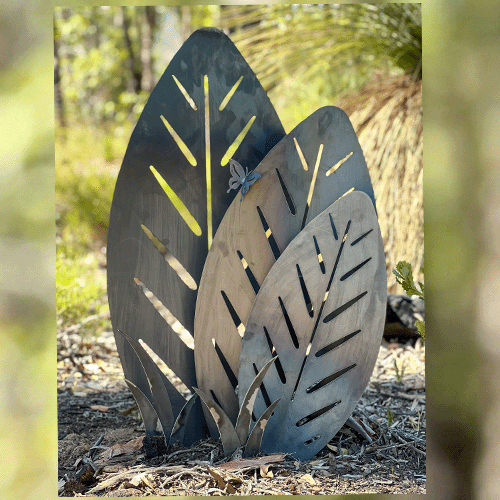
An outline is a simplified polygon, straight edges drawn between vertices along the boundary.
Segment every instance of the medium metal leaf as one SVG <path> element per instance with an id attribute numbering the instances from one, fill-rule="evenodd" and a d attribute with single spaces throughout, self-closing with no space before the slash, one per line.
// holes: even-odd
<path id="1" fill-rule="evenodd" d="M 242 343 L 239 372 L 240 395 L 246 390 L 255 370 L 272 357 L 279 356 L 263 381 L 269 398 L 283 397 L 268 425 L 262 441 L 262 448 L 266 453 L 285 452 L 303 461 L 311 458 L 333 437 L 350 415 L 368 383 L 378 352 L 383 332 L 386 308 L 386 276 L 384 251 L 376 214 L 371 200 L 366 194 L 354 191 L 335 202 L 308 224 L 288 246 L 274 265 L 262 284 L 250 314 Z M 263 412 L 268 405 L 260 393 L 255 402 L 254 412 Z M 314 239 L 321 249 L 325 272 L 321 268 Z M 277 370 L 279 359 L 284 377 Z"/>
<path id="2" fill-rule="evenodd" d="M 178 336 L 187 332 L 189 342 L 193 343 L 193 325 L 197 291 L 207 253 L 221 219 L 236 193 L 227 191 L 230 174 L 228 162 L 230 157 L 252 170 L 285 134 L 274 108 L 253 72 L 229 38 L 218 29 L 204 28 L 193 33 L 173 58 L 151 94 L 133 132 L 118 176 L 111 209 L 107 249 L 108 294 L 112 324 L 125 377 L 150 396 L 147 380 L 135 356 L 126 349 L 126 342 L 116 333 L 118 328 L 127 332 L 134 339 L 142 338 L 166 363 L 188 388 L 196 385 L 193 349 Z M 171 398 L 174 416 L 178 414 L 185 402 Z M 203 418 L 199 414 L 192 428 L 201 430 Z M 203 435 L 199 432 L 191 437 L 198 440 Z"/>
<path id="3" fill-rule="evenodd" d="M 364 157 L 355 133 L 347 115 L 337 107 L 324 107 L 315 112 L 301 123 L 274 147 L 255 170 L 261 177 L 242 199 L 235 199 L 227 211 L 215 237 L 206 261 L 199 289 L 195 321 L 195 358 L 198 386 L 217 400 L 234 424 L 239 410 L 237 393 L 241 341 L 249 314 L 261 284 L 278 257 L 307 223 L 352 188 L 367 193 L 375 206 L 373 191 Z M 320 247 L 318 254 L 325 250 Z M 342 165 L 334 169 L 343 160 Z"/>

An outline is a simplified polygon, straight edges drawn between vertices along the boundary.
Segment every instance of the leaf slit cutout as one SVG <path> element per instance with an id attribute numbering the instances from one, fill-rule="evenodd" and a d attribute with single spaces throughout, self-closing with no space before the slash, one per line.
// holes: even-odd
<path id="1" fill-rule="evenodd" d="M 228 310 L 237 329 L 241 337 L 243 337 L 245 331 L 245 327 L 241 321 L 226 293 L 222 290 L 221 293 Z"/>
<path id="2" fill-rule="evenodd" d="M 305 171 L 308 171 L 308 166 L 304 156 L 300 147 L 295 137 L 294 136 L 293 140 L 298 154 L 303 167 Z"/>
<path id="3" fill-rule="evenodd" d="M 180 322 L 148 288 L 135 276 L 134 282 L 139 286 L 146 297 L 172 329 L 186 345 L 189 349 L 194 349 L 194 341 L 192 336 L 190 333 Z"/>
<path id="4" fill-rule="evenodd" d="M 196 166 L 197 162 L 195 158 L 187 146 L 180 137 L 163 115 L 160 116 L 165 126 L 178 146 L 181 151 L 192 166 Z"/>
<path id="5" fill-rule="evenodd" d="M 308 195 L 306 206 L 304 210 L 304 214 L 301 227 L 301 231 L 305 226 L 305 225 L 313 194 L 320 162 L 323 150 L 324 145 L 320 144 L 313 174 Z"/>
<path id="6" fill-rule="evenodd" d="M 267 329 L 265 326 L 263 328 L 269 348 L 271 356 L 277 358 L 275 362 L 275 366 L 282 384 L 286 384 L 286 378 L 284 370 L 279 358 L 279 356 L 273 344 Z"/>
<path id="7" fill-rule="evenodd" d="M 274 256 L 277 261 L 281 253 L 276 242 L 271 230 L 259 206 L 256 206 L 266 236 Z"/>
<path id="8" fill-rule="evenodd" d="M 298 339 L 296 335 L 295 330 L 281 298 L 282 297 L 278 297 L 279 302 L 290 336 L 290 337 L 295 348 L 297 349 L 299 348 L 299 344 Z"/>
<path id="9" fill-rule="evenodd" d="M 326 323 L 332 320 L 340 314 L 346 310 L 363 297 L 369 292 L 365 291 L 336 309 L 329 314 L 324 318 L 323 322 Z"/>
<path id="10" fill-rule="evenodd" d="M 278 177 L 282 190 L 284 196 L 288 206 L 291 214 L 294 216 L 296 215 L 296 209 L 295 204 L 289 191 L 280 173 L 278 168 L 276 168 L 276 170 Z"/>
<path id="11" fill-rule="evenodd" d="M 227 105 L 229 101 L 232 97 L 236 91 L 241 82 L 243 78 L 243 74 L 233 86 L 224 98 L 219 107 L 219 111 L 222 111 Z"/>
<path id="12" fill-rule="evenodd" d="M 212 397 L 212 398 L 217 404 L 218 405 L 222 408 L 222 405 L 220 403 L 213 390 L 209 389 L 211 390 L 209 391 Z"/>
<path id="13" fill-rule="evenodd" d="M 304 445 L 308 445 L 311 444 L 317 440 L 321 438 L 321 435 L 317 435 L 304 442 Z"/>
<path id="14" fill-rule="evenodd" d="M 317 351 L 315 355 L 316 357 L 320 357 L 326 354 L 332 350 L 338 347 L 362 331 L 359 329 L 355 331 L 324 347 Z"/>
<path id="15" fill-rule="evenodd" d="M 353 152 L 351 152 L 344 157 L 344 158 L 339 161 L 327 171 L 325 175 L 327 176 L 327 177 L 333 173 L 352 155 L 353 155 Z"/>
<path id="16" fill-rule="evenodd" d="M 240 251 L 238 250 L 237 249 L 237 254 L 248 278 L 252 286 L 255 293 L 256 294 L 260 291 L 260 287 L 256 279 L 247 262 Z"/>
<path id="17" fill-rule="evenodd" d="M 212 338 L 212 343 L 219 359 L 228 378 L 234 390 L 236 390 L 238 383 L 237 377 L 236 377 L 227 360 L 219 346 L 214 338 Z"/>
<path id="18" fill-rule="evenodd" d="M 330 213 L 329 216 L 329 217 L 333 233 L 335 240 L 338 240 L 338 234 L 332 217 Z"/>
<path id="19" fill-rule="evenodd" d="M 363 239 L 364 238 L 374 230 L 372 229 L 370 229 L 370 230 L 364 233 L 356 239 L 351 243 L 351 246 L 353 246 Z"/>
<path id="20" fill-rule="evenodd" d="M 141 346 L 158 367 L 175 387 L 180 393 L 184 395 L 188 395 L 192 393 L 192 389 L 184 384 L 177 376 L 175 381 L 169 374 L 173 374 L 169 367 L 159 354 L 150 347 L 141 337 L 138 341 Z"/>
<path id="21" fill-rule="evenodd" d="M 310 394 L 315 391 L 320 389 L 338 378 L 344 374 L 348 372 L 356 366 L 355 363 L 351 365 L 334 373 L 315 383 L 306 389 L 306 393 Z"/>
<path id="22" fill-rule="evenodd" d="M 314 419 L 319 417 L 328 411 L 336 406 L 341 403 L 341 400 L 340 400 L 326 406 L 323 408 L 314 412 L 303 418 L 296 423 L 296 426 L 299 427 L 313 420 Z"/>
<path id="23" fill-rule="evenodd" d="M 224 155 L 221 161 L 221 166 L 225 166 L 232 157 L 244 139 L 255 120 L 257 116 L 253 115 L 248 122 L 230 146 Z"/>
<path id="24" fill-rule="evenodd" d="M 261 388 L 263 398 L 267 408 L 268 407 L 272 404 L 266 389 L 263 382 L 260 385 L 260 390 Z M 256 375 L 258 375 L 259 371 L 255 363 L 252 363 L 255 374 Z"/>
<path id="25" fill-rule="evenodd" d="M 313 235 L 313 239 L 315 247 L 321 272 L 323 273 L 321 274 L 325 274 L 326 271 L 325 266 L 321 252 L 315 235 Z"/>
<path id="26" fill-rule="evenodd" d="M 158 171 L 151 165 L 150 168 L 151 171 L 162 188 L 174 206 L 177 210 L 179 214 L 184 220 L 193 233 L 198 236 L 202 235 L 202 231 L 198 223 L 181 200 L 168 184 Z"/>
<path id="27" fill-rule="evenodd" d="M 206 176 L 207 212 L 207 228 L 208 250 L 210 250 L 213 238 L 212 209 L 211 171 L 211 160 L 210 137 L 209 99 L 209 88 L 208 75 L 204 75 L 204 100 L 205 122 L 205 154 L 206 160 L 205 164 Z"/>
<path id="28" fill-rule="evenodd" d="M 369 258 L 365 260 L 343 275 L 340 279 L 340 281 L 343 281 L 349 277 L 371 260 L 372 257 L 369 257 Z"/>
<path id="29" fill-rule="evenodd" d="M 311 318 L 314 316 L 313 306 L 311 302 L 310 296 L 305 283 L 299 264 L 296 264 L 296 268 L 298 275 L 299 280 L 306 307 L 308 313 Z"/>
<path id="30" fill-rule="evenodd" d="M 354 191 L 355 189 L 355 187 L 352 187 L 340 196 L 338 197 L 336 201 L 342 198 L 348 194 Z"/>
<path id="31" fill-rule="evenodd" d="M 323 311 L 336 270 L 340 259 L 350 226 L 352 220 L 349 220 L 347 224 L 341 244 L 339 248 L 334 266 L 331 274 L 321 306 L 310 338 L 308 347 L 301 366 L 292 394 L 291 399 L 292 401 L 294 399 L 305 365 L 309 355 L 311 346 L 315 336 Z M 330 214 L 330 220 L 332 220 Z"/>
<path id="32" fill-rule="evenodd" d="M 141 227 L 145 233 L 155 246 L 168 264 L 169 264 L 179 277 L 190 289 L 195 290 L 197 289 L 197 285 L 195 281 L 188 272 L 159 239 L 143 224 L 141 224 Z"/>
<path id="33" fill-rule="evenodd" d="M 172 79 L 173 77 L 174 81 L 185 98 L 193 110 L 197 110 L 197 107 L 194 101 L 191 97 L 187 92 L 183 85 L 180 82 L 175 75 L 172 74 Z"/>

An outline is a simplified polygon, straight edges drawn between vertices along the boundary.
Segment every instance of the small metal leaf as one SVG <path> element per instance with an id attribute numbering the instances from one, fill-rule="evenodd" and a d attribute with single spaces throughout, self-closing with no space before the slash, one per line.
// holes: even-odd
<path id="1" fill-rule="evenodd" d="M 266 330 L 287 377 L 285 385 L 276 369 L 269 369 L 265 383 L 269 398 L 283 397 L 268 425 L 260 446 L 267 453 L 289 453 L 299 460 L 307 460 L 314 456 L 335 434 L 351 414 L 369 379 L 379 350 L 384 324 L 387 299 L 385 261 L 382 240 L 373 203 L 365 193 L 354 191 L 336 201 L 309 223 L 304 229 L 286 248 L 263 281 L 249 316 L 241 346 L 238 381 L 241 395 L 250 384 L 256 367 L 260 368 L 271 356 Z M 307 302 L 301 292 L 301 280 L 296 271 L 296 264 L 300 264 L 303 279 L 308 288 L 314 313 L 312 318 L 308 313 Z M 267 405 L 263 397 L 258 393 L 253 410 L 257 415 L 266 409 Z M 321 249 L 325 268 L 325 275 L 318 265 L 317 251 L 313 236 Z M 291 338 L 288 323 L 293 324 L 296 342 Z M 330 217 L 335 224 L 338 240 L 334 236 Z M 282 304 L 286 306 L 287 318 L 284 314 Z M 362 234 L 368 235 L 359 241 Z"/>
<path id="2" fill-rule="evenodd" d="M 250 457 L 254 455 L 260 451 L 261 443 L 264 432 L 268 422 L 275 408 L 282 398 L 280 397 L 269 406 L 257 421 L 251 432 L 245 447 L 244 457 Z"/>
<path id="3" fill-rule="evenodd" d="M 140 389 L 131 382 L 125 378 L 127 385 L 132 393 L 140 411 L 144 423 L 146 434 L 150 434 L 154 435 L 157 434 L 156 428 L 157 428 L 158 417 L 155 410 L 153 406 L 149 400 Z"/>
<path id="4" fill-rule="evenodd" d="M 262 381 L 271 365 L 276 361 L 276 356 L 266 364 L 255 377 L 246 394 L 240 407 L 236 425 L 236 430 L 240 443 L 244 444 L 247 440 L 249 432 L 254 403 L 261 385 Z"/>
<path id="5" fill-rule="evenodd" d="M 186 425 L 188 421 L 189 415 L 198 395 L 195 393 L 189 398 L 184 406 L 179 413 L 176 419 L 170 436 L 169 443 L 171 444 L 177 441 L 182 443 L 183 442 L 186 429 Z"/>
<path id="6" fill-rule="evenodd" d="M 126 340 L 134 350 L 141 363 L 150 385 L 153 399 L 153 405 L 160 421 L 164 434 L 166 445 L 168 441 L 174 422 L 174 417 L 168 393 L 161 376 L 161 371 L 138 341 L 132 338 L 120 330 L 117 330 Z"/>
<path id="7" fill-rule="evenodd" d="M 211 398 L 198 388 L 192 388 L 198 394 L 208 410 L 214 421 L 217 427 L 223 447 L 224 453 L 227 456 L 231 454 L 244 443 L 241 443 L 229 418 L 218 404 Z"/>

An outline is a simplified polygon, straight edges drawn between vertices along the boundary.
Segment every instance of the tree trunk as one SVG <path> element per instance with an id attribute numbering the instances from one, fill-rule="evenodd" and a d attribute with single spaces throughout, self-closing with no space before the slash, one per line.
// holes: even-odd
<path id="1" fill-rule="evenodd" d="M 154 87 L 154 81 L 152 65 L 152 46 L 155 22 L 156 14 L 155 7 L 146 6 L 144 12 L 144 23 L 142 24 L 141 41 L 141 54 L 142 72 L 141 89 L 151 92 Z"/>
<path id="2" fill-rule="evenodd" d="M 54 39 L 54 79 L 55 101 L 55 106 L 59 124 L 62 127 L 66 127 L 66 123 L 65 110 L 61 86 L 60 66 L 59 45 L 57 39 Z"/>
<path id="3" fill-rule="evenodd" d="M 136 93 L 141 90 L 141 72 L 137 68 L 136 59 L 133 48 L 129 33 L 130 21 L 128 17 L 126 7 L 122 6 L 122 28 L 123 28 L 125 44 L 129 55 L 126 62 L 131 74 L 131 84 L 129 90 Z"/>

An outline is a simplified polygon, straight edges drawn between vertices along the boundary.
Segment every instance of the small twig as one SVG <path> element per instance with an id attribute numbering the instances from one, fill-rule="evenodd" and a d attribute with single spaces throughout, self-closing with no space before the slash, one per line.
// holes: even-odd
<path id="1" fill-rule="evenodd" d="M 410 400 L 418 399 L 420 402 L 425 403 L 425 395 L 421 394 L 410 395 L 400 392 L 396 394 L 389 393 L 381 390 L 377 392 L 381 395 L 388 397 Z"/>
<path id="2" fill-rule="evenodd" d="M 352 416 L 347 419 L 346 424 L 347 425 L 360 434 L 365 439 L 371 444 L 372 443 L 372 439 L 367 433 L 363 427 L 362 427 Z"/>
<path id="3" fill-rule="evenodd" d="M 63 335 L 77 331 L 87 323 L 89 322 L 97 319 L 109 317 L 110 313 L 109 309 L 107 310 L 97 314 L 92 315 L 86 318 L 79 323 L 68 327 L 61 332 Z"/>
<path id="4" fill-rule="evenodd" d="M 425 456 L 427 455 L 424 451 L 420 450 L 411 444 L 413 442 L 426 442 L 423 440 L 418 439 L 411 442 L 407 442 L 396 433 L 392 432 L 391 434 L 397 439 L 404 445 L 406 445 L 413 450 Z"/>
<path id="5" fill-rule="evenodd" d="M 421 442 L 423 441 L 421 440 L 416 440 L 409 442 L 405 442 L 401 444 L 390 445 L 383 447 L 374 449 L 375 452 L 378 452 L 384 450 L 384 451 L 390 449 L 397 448 L 405 446 L 409 446 L 414 443 Z M 427 455 L 422 451 L 415 448 L 413 448 L 417 451 L 423 454 L 423 455 Z"/>

